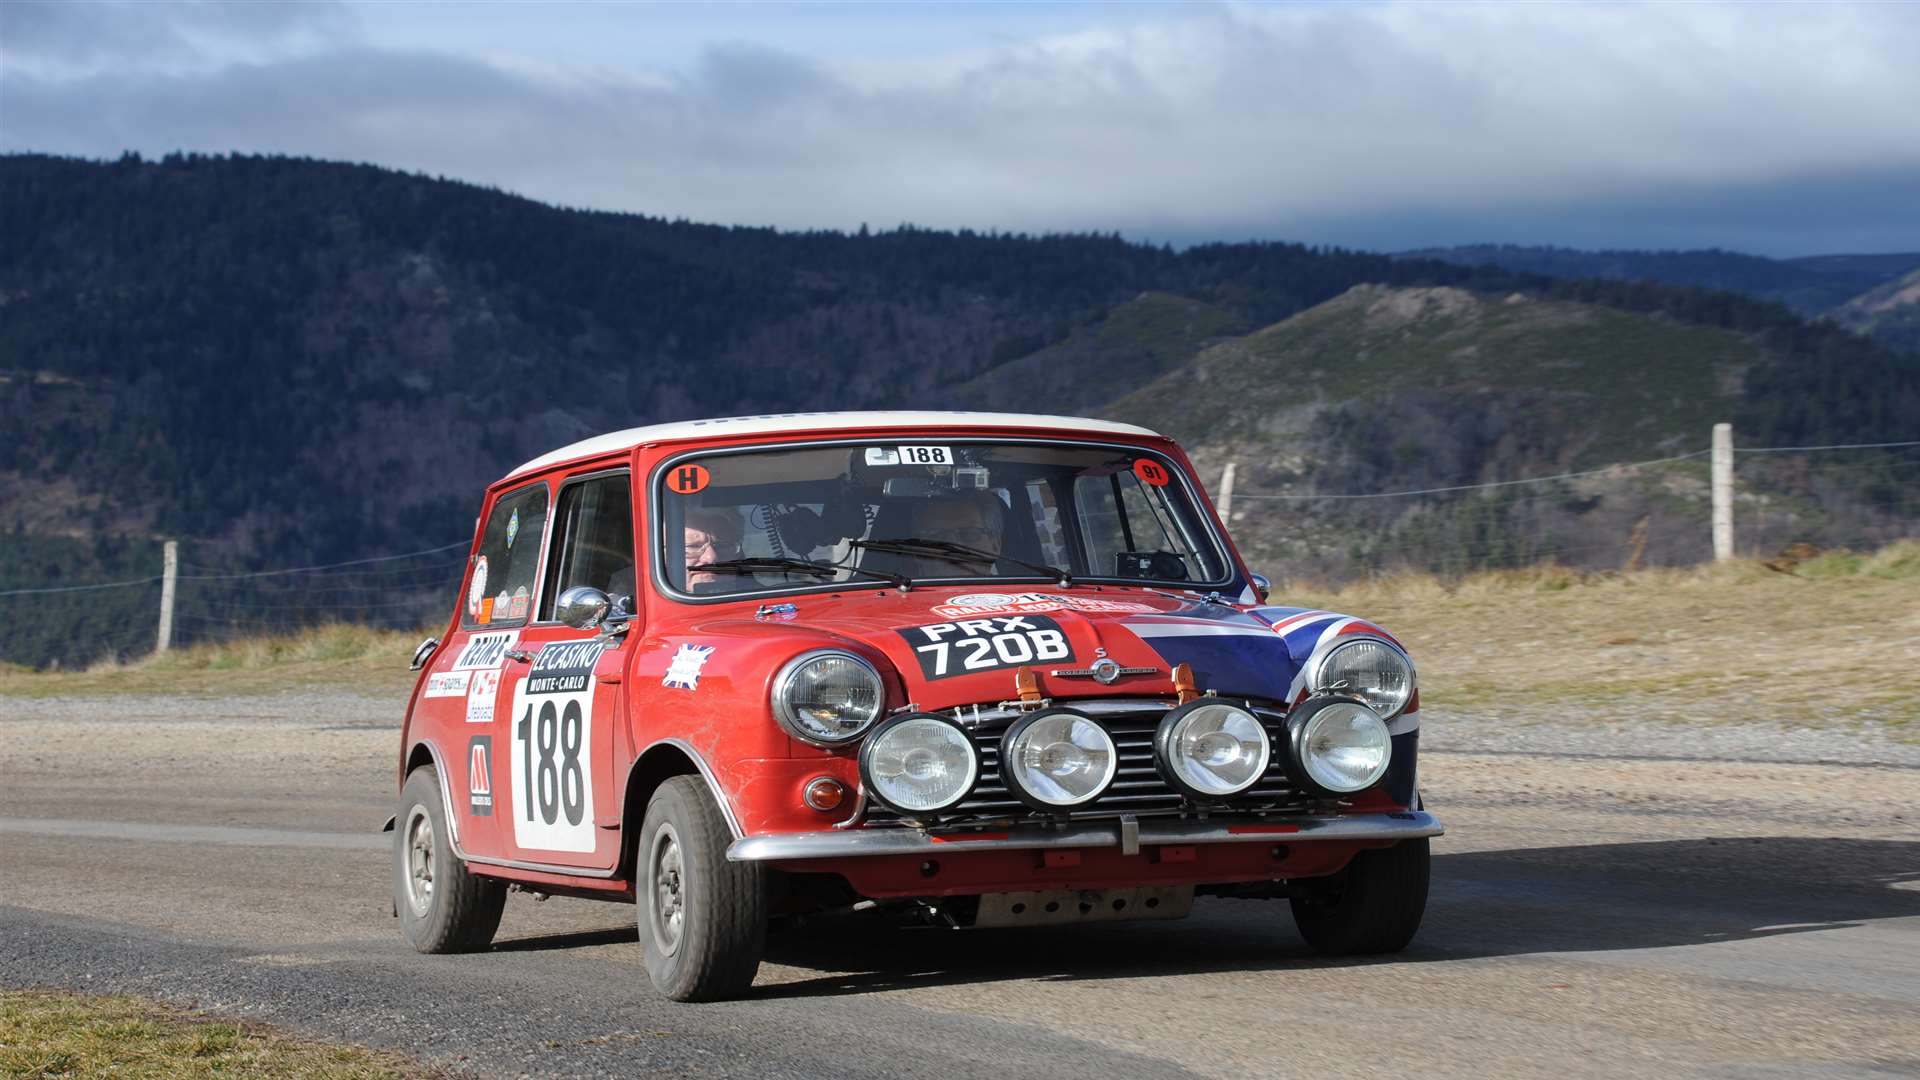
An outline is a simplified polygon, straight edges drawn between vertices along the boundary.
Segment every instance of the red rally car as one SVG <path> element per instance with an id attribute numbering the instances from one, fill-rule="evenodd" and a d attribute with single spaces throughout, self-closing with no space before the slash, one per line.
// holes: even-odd
<path id="1" fill-rule="evenodd" d="M 1179 446 L 1146 428 L 1063 416 L 908 412 L 768 416 L 655 425 L 588 439 L 524 464 L 487 490 L 457 609 L 443 637 L 423 643 L 401 741 L 393 866 L 396 910 L 408 941 L 426 953 L 485 949 L 510 890 L 636 901 L 646 967 L 656 987 L 675 1000 L 721 999 L 751 985 L 770 925 L 857 906 L 952 927 L 1017 927 L 1187 915 L 1197 894 L 1285 898 L 1306 941 L 1330 954 L 1398 951 L 1413 937 L 1425 908 L 1434 820 L 1416 789 L 1418 701 L 1413 664 L 1398 640 L 1364 620 L 1266 603 L 1267 582 L 1244 566 Z"/>

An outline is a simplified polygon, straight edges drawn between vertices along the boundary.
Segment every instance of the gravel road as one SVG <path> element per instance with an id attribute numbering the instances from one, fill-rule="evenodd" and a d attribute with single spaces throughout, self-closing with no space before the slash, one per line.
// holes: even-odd
<path id="1" fill-rule="evenodd" d="M 776 938 L 751 999 L 712 1006 L 670 1005 L 647 989 L 628 906 L 515 896 L 492 953 L 428 958 L 406 948 L 389 911 L 386 846 L 372 831 L 390 810 L 397 740 L 391 699 L 302 691 L 252 698 L 128 697 L 10 701 L 0 740 L 0 983 L 139 993 L 413 1053 L 430 1062 L 486 1075 L 856 1077 L 1417 1076 L 1920 1077 L 1920 748 L 1874 735 L 1741 725 L 1563 724 L 1550 717 L 1427 715 L 1422 786 L 1451 833 L 1437 843 L 1432 905 L 1415 947 L 1387 961 L 1337 962 L 1314 958 L 1298 939 L 1283 904 L 1204 899 L 1186 922 L 1095 926 L 1068 933 L 882 931 L 854 924 Z"/>

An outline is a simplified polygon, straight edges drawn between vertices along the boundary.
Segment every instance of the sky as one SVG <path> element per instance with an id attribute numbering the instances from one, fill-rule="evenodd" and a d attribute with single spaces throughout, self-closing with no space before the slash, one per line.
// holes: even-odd
<path id="1" fill-rule="evenodd" d="M 806 228 L 918 226 L 1028 232 L 1099 231 L 1160 243 L 1277 239 L 1379 250 L 1484 242 L 1615 248 L 1723 248 L 1775 256 L 1920 249 L 1920 3 L 1842 4 L 833 4 L 41 2 L 0 0 L 0 149 L 103 158 L 174 151 L 280 153 L 372 163 L 491 185 L 546 202 L 721 223 Z"/>

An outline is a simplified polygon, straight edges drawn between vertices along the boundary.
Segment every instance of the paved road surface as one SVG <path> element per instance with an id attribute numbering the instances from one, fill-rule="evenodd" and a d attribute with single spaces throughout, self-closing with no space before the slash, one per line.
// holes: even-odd
<path id="1" fill-rule="evenodd" d="M 1456 752 L 1432 721 L 1422 783 L 1453 832 L 1436 846 L 1434 897 L 1422 935 L 1404 956 L 1363 963 L 1325 962 L 1305 951 L 1281 903 L 1204 900 L 1186 922 L 1108 925 L 1069 933 L 876 931 L 856 925 L 776 940 L 751 1000 L 708 1006 L 672 1006 L 647 989 L 628 906 L 514 897 L 495 952 L 463 957 L 422 957 L 405 948 L 388 908 L 386 848 L 370 831 L 388 811 L 394 743 L 386 704 L 339 695 L 237 700 L 133 699 L 35 703 L 0 721 L 0 982 L 146 994 L 411 1052 L 481 1073 L 778 1077 L 1070 1077 L 1433 1076 L 1920 1077 L 1920 769 L 1690 760 L 1684 731 L 1650 728 L 1633 760 L 1558 754 L 1536 730 L 1521 754 L 1500 754 L 1494 720 L 1462 720 Z"/>

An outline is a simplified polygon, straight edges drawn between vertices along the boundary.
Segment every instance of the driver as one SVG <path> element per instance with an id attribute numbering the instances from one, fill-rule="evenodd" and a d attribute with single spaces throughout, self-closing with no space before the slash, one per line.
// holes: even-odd
<path id="1" fill-rule="evenodd" d="M 696 593 L 725 592 L 727 585 L 724 576 L 708 571 L 697 571 L 693 568 L 699 564 L 725 561 L 740 557 L 743 532 L 739 516 L 731 510 L 709 508 L 688 511 L 684 520 L 684 543 L 687 590 Z"/>
<path id="2" fill-rule="evenodd" d="M 1000 554 L 1006 509 L 997 496 L 984 492 L 968 492 L 956 496 L 939 498 L 914 506 L 911 537 L 947 541 Z M 993 576 L 994 560 L 959 560 L 915 558 L 915 566 L 902 571 L 913 577 Z"/>

